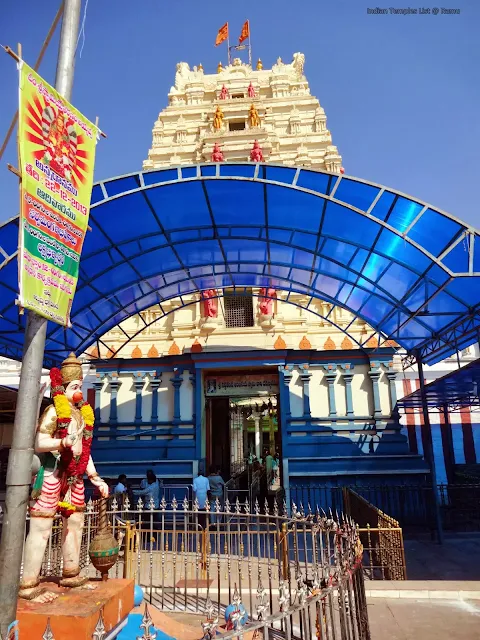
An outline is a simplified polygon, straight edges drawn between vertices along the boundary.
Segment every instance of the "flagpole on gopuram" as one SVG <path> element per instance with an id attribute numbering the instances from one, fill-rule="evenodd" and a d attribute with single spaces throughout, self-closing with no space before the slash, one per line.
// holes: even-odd
<path id="1" fill-rule="evenodd" d="M 229 25 L 227 21 L 218 31 L 215 43 L 216 47 L 223 43 L 223 42 L 227 41 L 227 46 L 228 64 L 231 64 L 230 50 L 229 37 Z"/>
<path id="2" fill-rule="evenodd" d="M 229 51 L 229 64 L 231 57 L 231 50 L 242 51 L 248 48 L 248 57 L 249 65 L 252 66 L 252 60 L 251 45 L 249 20 L 246 20 L 242 28 L 242 31 L 239 38 L 238 45 L 233 45 L 228 47 Z M 246 40 L 248 40 L 248 44 L 241 44 Z"/>

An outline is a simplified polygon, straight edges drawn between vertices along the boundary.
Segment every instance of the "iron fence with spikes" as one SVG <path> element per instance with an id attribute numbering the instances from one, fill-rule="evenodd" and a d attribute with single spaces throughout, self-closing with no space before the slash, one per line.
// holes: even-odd
<path id="1" fill-rule="evenodd" d="M 260 507 L 258 501 L 241 503 L 237 498 L 232 506 L 227 500 L 223 508 L 218 500 L 200 509 L 197 501 L 186 498 L 182 502 L 161 500 L 159 508 L 140 499 L 134 506 L 127 500 L 112 499 L 109 504 L 108 517 L 112 531 L 121 541 L 119 557 L 109 576 L 132 578 L 144 588 L 146 604 L 139 640 L 153 640 L 155 634 L 148 606 L 153 606 L 167 613 L 179 612 L 201 614 L 203 619 L 199 634 L 205 640 L 216 638 L 241 638 L 303 640 L 366 640 L 370 639 L 363 574 L 361 565 L 363 552 L 356 525 L 350 516 L 293 503 L 289 512 L 286 504 Z M 84 572 L 92 577 L 98 576 L 88 557 L 89 542 L 95 535 L 98 524 L 96 504 L 89 503 L 86 510 L 82 554 Z M 61 543 L 61 522 L 58 522 L 42 566 L 44 575 L 60 574 L 62 562 Z M 99 640 L 106 638 L 105 622 L 101 613 L 92 639 Z M 51 627 L 44 632 L 50 640 L 55 640 L 55 629 Z"/>

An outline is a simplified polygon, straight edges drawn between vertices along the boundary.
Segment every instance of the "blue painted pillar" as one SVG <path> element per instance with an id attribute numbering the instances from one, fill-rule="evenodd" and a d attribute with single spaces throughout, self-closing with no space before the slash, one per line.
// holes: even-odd
<path id="1" fill-rule="evenodd" d="M 202 373 L 201 369 L 195 369 L 190 378 L 192 381 L 192 375 L 195 378 L 194 383 L 195 395 L 194 393 L 195 413 L 195 443 L 196 457 L 197 461 L 202 459 L 202 421 L 204 392 L 202 382 Z"/>
<path id="2" fill-rule="evenodd" d="M 309 370 L 309 364 L 303 364 L 299 366 L 300 376 L 303 386 L 303 418 L 309 419 L 311 417 L 310 400 L 310 379 L 312 374 Z"/>
<path id="3" fill-rule="evenodd" d="M 373 392 L 374 406 L 374 418 L 380 418 L 382 414 L 380 399 L 379 384 L 379 380 L 381 373 L 380 363 L 375 361 L 370 363 L 370 368 L 369 375 L 372 381 Z"/>
<path id="4" fill-rule="evenodd" d="M 150 379 L 150 384 L 152 392 L 152 404 L 151 419 L 151 423 L 154 424 L 158 423 L 158 390 L 162 380 L 162 374 L 157 374 L 155 371 L 152 375 Z"/>
<path id="5" fill-rule="evenodd" d="M 193 392 L 193 396 L 192 417 L 192 421 L 195 425 L 196 419 L 196 400 L 195 396 L 196 384 L 196 371 L 194 370 L 190 372 L 189 379 L 192 386 Z"/>
<path id="6" fill-rule="evenodd" d="M 325 376 L 327 381 L 328 387 L 329 409 L 329 417 L 335 417 L 337 414 L 336 408 L 335 393 L 335 389 L 334 385 L 337 375 L 337 365 L 334 363 L 330 363 L 326 365 L 322 365 L 325 371 Z"/>
<path id="7" fill-rule="evenodd" d="M 284 416 L 287 421 L 291 418 L 290 397 L 290 392 L 289 387 L 293 374 L 292 367 L 288 365 L 284 366 L 279 366 L 280 382 L 280 387 L 281 409 Z"/>
<path id="8" fill-rule="evenodd" d="M 343 379 L 345 383 L 346 403 L 346 413 L 347 417 L 352 418 L 354 417 L 353 397 L 351 384 L 352 384 L 354 365 L 349 363 L 339 364 L 342 371 Z"/>
<path id="9" fill-rule="evenodd" d="M 110 415 L 109 420 L 111 424 L 118 424 L 117 402 L 117 398 L 118 390 L 120 385 L 120 381 L 118 377 L 118 372 L 114 372 L 108 375 L 110 382 Z"/>
<path id="10" fill-rule="evenodd" d="M 135 401 L 135 423 L 142 423 L 142 391 L 144 386 L 145 372 L 135 372 L 134 375 L 134 383 L 136 396 Z"/>
<path id="11" fill-rule="evenodd" d="M 100 373 L 96 373 L 96 379 L 93 383 L 95 390 L 95 406 L 94 410 L 95 416 L 95 422 L 100 424 L 101 420 L 101 391 L 103 387 L 103 378 Z"/>
<path id="12" fill-rule="evenodd" d="M 174 369 L 175 374 L 173 378 L 170 379 L 173 385 L 174 389 L 174 402 L 173 423 L 176 424 L 181 421 L 180 400 L 180 388 L 183 381 L 183 377 L 178 369 Z"/>

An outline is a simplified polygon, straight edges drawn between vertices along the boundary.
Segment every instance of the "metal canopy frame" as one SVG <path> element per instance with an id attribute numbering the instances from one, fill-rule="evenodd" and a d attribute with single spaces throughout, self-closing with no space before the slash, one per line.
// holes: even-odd
<path id="1" fill-rule="evenodd" d="M 425 398 L 429 410 L 434 409 L 453 411 L 457 411 L 467 407 L 476 410 L 480 409 L 480 400 L 479 396 L 480 384 L 480 358 L 424 386 Z M 397 406 L 408 414 L 422 408 L 422 394 L 420 388 L 398 401 Z"/>
<path id="2" fill-rule="evenodd" d="M 395 342 L 430 365 L 477 341 L 480 327 L 480 250 L 475 251 L 480 233 L 458 219 L 427 204 L 386 187 L 355 178 L 283 165 L 226 163 L 185 166 L 125 175 L 93 185 L 90 223 L 92 230 L 85 239 L 77 291 L 71 312 L 71 330 L 49 323 L 44 364 L 50 365 L 71 351 L 82 352 L 128 317 L 167 300 L 213 288 L 267 287 L 320 299 L 346 309 L 373 327 L 374 334 L 366 335 L 362 347 L 376 334 Z M 23 320 L 15 306 L 17 294 L 17 257 L 18 217 L 0 226 L 0 254 L 5 258 L 0 267 L 0 354 L 21 360 L 23 344 Z"/>

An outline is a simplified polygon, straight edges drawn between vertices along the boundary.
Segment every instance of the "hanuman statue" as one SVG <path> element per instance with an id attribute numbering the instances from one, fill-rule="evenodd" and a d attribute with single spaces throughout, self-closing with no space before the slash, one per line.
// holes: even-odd
<path id="1" fill-rule="evenodd" d="M 223 124 L 224 115 L 222 110 L 218 104 L 216 111 L 214 115 L 213 124 L 214 130 L 218 130 L 222 128 Z"/>
<path id="2" fill-rule="evenodd" d="M 86 585 L 88 578 L 80 575 L 79 564 L 85 508 L 83 477 L 85 473 L 104 498 L 109 495 L 108 485 L 99 477 L 90 454 L 94 423 L 94 414 L 90 405 L 84 401 L 81 389 L 83 377 L 80 362 L 73 353 L 61 364 L 61 370 L 53 368 L 50 373 L 52 388 L 53 404 L 48 406 L 40 418 L 35 439 L 35 451 L 42 462 L 34 483 L 30 508 L 30 530 L 25 544 L 23 577 L 20 586 L 19 597 L 40 602 L 51 602 L 57 595 L 39 588 L 39 577 L 46 546 L 51 533 L 55 515 L 59 513 L 63 518 L 62 552 L 63 556 L 63 575 L 59 585 L 69 587 L 80 587 Z M 95 588 L 87 584 L 86 588 Z"/>
<path id="3" fill-rule="evenodd" d="M 250 125 L 252 128 L 255 127 L 259 127 L 261 123 L 260 122 L 260 118 L 258 114 L 258 112 L 254 104 L 251 104 L 250 110 L 249 111 L 249 115 Z"/>

